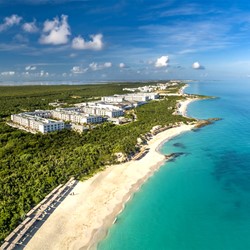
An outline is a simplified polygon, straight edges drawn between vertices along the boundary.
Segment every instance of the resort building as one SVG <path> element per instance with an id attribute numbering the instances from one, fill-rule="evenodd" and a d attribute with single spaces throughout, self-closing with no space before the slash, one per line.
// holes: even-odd
<path id="1" fill-rule="evenodd" d="M 93 114 L 85 112 L 85 113 L 80 112 L 80 108 L 56 108 L 58 109 L 54 110 L 51 111 L 52 117 L 58 119 L 75 123 L 79 124 L 90 123 L 100 123 L 104 121 L 104 118 L 101 116 L 97 114 Z"/>
<path id="2" fill-rule="evenodd" d="M 82 111 L 88 114 L 103 116 L 112 117 L 116 117 L 123 116 L 124 114 L 123 110 L 120 109 L 118 110 L 96 107 L 92 107 L 84 106 L 86 107 L 82 107 Z"/>
<path id="3" fill-rule="evenodd" d="M 81 111 L 91 115 L 95 115 L 109 117 L 119 117 L 124 115 L 124 111 L 119 106 L 113 105 L 109 103 L 99 102 L 91 102 L 87 103 L 83 103 L 81 107 Z"/>
<path id="4" fill-rule="evenodd" d="M 105 96 L 101 98 L 101 101 L 111 103 L 119 103 L 124 101 L 124 96 L 120 95 L 115 95 L 113 96 Z"/>
<path id="5" fill-rule="evenodd" d="M 49 110 L 36 110 L 32 112 L 26 112 L 24 113 L 28 115 L 35 116 L 45 118 L 50 118 L 51 116 L 51 111 Z"/>
<path id="6" fill-rule="evenodd" d="M 64 122 L 45 118 L 29 114 L 32 112 L 26 112 L 28 113 L 24 113 L 11 115 L 11 118 L 12 122 L 22 126 L 22 127 L 33 130 L 34 131 L 38 131 L 42 133 L 44 133 L 61 130 L 65 128 L 65 126 Z"/>
<path id="7" fill-rule="evenodd" d="M 110 96 L 102 97 L 102 101 L 109 103 L 120 103 L 125 101 L 129 101 L 146 102 L 152 100 L 158 99 L 160 94 L 152 92 L 148 93 L 144 93 L 140 92 L 141 93 L 134 93 L 123 95 Z"/>

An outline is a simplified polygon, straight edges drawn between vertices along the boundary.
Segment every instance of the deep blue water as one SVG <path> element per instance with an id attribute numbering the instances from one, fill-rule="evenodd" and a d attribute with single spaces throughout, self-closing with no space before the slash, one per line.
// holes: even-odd
<path id="1" fill-rule="evenodd" d="M 203 128 L 195 132 L 188 132 L 169 141 L 161 149 L 162 153 L 181 152 L 186 153 L 175 160 L 162 166 L 159 171 L 144 184 L 140 191 L 135 194 L 132 200 L 128 202 L 124 211 L 120 214 L 116 223 L 110 229 L 107 237 L 98 246 L 98 250 L 127 250 L 148 249 L 181 250 L 250 250 L 250 106 L 250 81 L 239 82 L 219 81 L 191 83 L 186 92 L 208 95 L 218 96 L 218 99 L 194 102 L 188 107 L 188 115 L 199 118 L 219 117 L 223 119 L 214 124 Z"/>

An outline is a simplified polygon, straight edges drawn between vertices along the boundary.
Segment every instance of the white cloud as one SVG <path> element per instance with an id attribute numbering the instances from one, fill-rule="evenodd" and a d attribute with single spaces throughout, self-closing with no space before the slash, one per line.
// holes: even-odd
<path id="1" fill-rule="evenodd" d="M 126 67 L 125 63 L 120 63 L 119 66 L 119 68 L 125 68 Z"/>
<path id="2" fill-rule="evenodd" d="M 95 35 L 91 35 L 92 41 L 85 41 L 81 36 L 75 37 L 72 41 L 72 47 L 73 49 L 84 50 L 101 50 L 103 47 L 103 40 L 102 42 L 103 35 L 101 34 L 97 34 Z"/>
<path id="3" fill-rule="evenodd" d="M 83 68 L 79 66 L 74 66 L 71 70 L 72 73 L 75 74 L 82 74 L 86 72 L 87 72 L 88 68 Z"/>
<path id="4" fill-rule="evenodd" d="M 23 18 L 17 15 L 13 14 L 13 15 L 4 18 L 4 22 L 1 24 L 0 25 L 0 32 L 5 30 L 15 25 L 18 25 L 22 19 Z"/>
<path id="5" fill-rule="evenodd" d="M 157 68 L 163 67 L 167 67 L 168 66 L 168 62 L 169 60 L 168 56 L 161 56 L 161 57 L 157 59 L 155 63 L 155 67 L 159 67 Z"/>
<path id="6" fill-rule="evenodd" d="M 47 19 L 44 23 L 43 33 L 40 38 L 40 40 L 39 40 L 41 44 L 49 44 L 58 45 L 65 44 L 68 42 L 68 38 L 71 34 L 70 29 L 70 27 L 67 21 L 67 17 L 68 18 L 66 15 L 62 15 L 61 17 L 61 21 L 57 18 L 59 17 L 54 18 L 52 21 L 48 20 Z"/>
<path id="7" fill-rule="evenodd" d="M 112 67 L 112 63 L 110 62 L 105 62 L 103 66 L 105 67 L 103 68 L 107 68 Z"/>
<path id="8" fill-rule="evenodd" d="M 31 74 L 27 71 L 26 72 L 22 72 L 22 75 L 27 77 Z"/>
<path id="9" fill-rule="evenodd" d="M 36 21 L 34 20 L 33 22 L 25 23 L 22 25 L 23 30 L 28 33 L 36 33 L 38 31 L 38 27 L 36 25 Z"/>
<path id="10" fill-rule="evenodd" d="M 39 77 L 45 77 L 49 76 L 49 73 L 44 71 L 45 70 L 41 70 L 39 75 L 41 76 Z"/>
<path id="11" fill-rule="evenodd" d="M 93 62 L 90 64 L 89 63 L 89 68 L 93 70 L 94 71 L 101 70 L 103 69 L 112 67 L 112 63 L 110 62 L 105 62 L 104 64 L 100 64 Z"/>
<path id="12" fill-rule="evenodd" d="M 204 65 L 203 67 L 198 61 L 196 63 L 195 61 L 192 65 L 192 68 L 197 70 L 201 69 L 205 69 Z"/>
<path id="13" fill-rule="evenodd" d="M 1 75 L 4 76 L 11 76 L 15 75 L 15 71 L 7 71 L 5 72 L 1 72 Z"/>
<path id="14" fill-rule="evenodd" d="M 28 71 L 33 71 L 37 69 L 36 66 L 29 65 L 25 67 L 25 70 Z"/>

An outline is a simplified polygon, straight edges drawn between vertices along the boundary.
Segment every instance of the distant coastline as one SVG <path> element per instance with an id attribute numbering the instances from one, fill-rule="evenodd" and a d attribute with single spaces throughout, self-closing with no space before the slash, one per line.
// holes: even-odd
<path id="1" fill-rule="evenodd" d="M 114 80 L 98 81 L 94 80 L 78 81 L 66 81 L 68 80 L 60 81 L 32 81 L 26 82 L 20 81 L 22 82 L 12 81 L 0 81 L 0 87 L 3 86 L 3 87 L 10 86 L 51 86 L 56 85 L 54 86 L 65 85 L 93 85 L 104 84 L 102 85 L 113 83 L 145 83 L 149 82 L 150 81 L 148 79 L 142 80 L 137 80 L 133 79 L 129 80 L 123 80 L 117 79 L 119 80 Z M 150 82 L 165 82 L 171 80 L 176 80 L 174 79 L 160 80 L 156 80 L 152 79 Z M 197 80 L 180 80 L 183 82 L 192 82 Z"/>

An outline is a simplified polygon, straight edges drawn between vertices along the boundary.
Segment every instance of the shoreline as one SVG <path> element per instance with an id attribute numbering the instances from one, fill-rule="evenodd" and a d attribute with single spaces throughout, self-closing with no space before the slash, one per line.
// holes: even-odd
<path id="1" fill-rule="evenodd" d="M 89 179 L 82 182 L 78 182 L 72 191 L 76 195 L 68 195 L 65 199 L 37 231 L 28 243 L 24 249 L 95 249 L 100 241 L 106 237 L 109 228 L 116 222 L 117 217 L 123 210 L 126 204 L 148 179 L 162 166 L 165 161 L 165 157 L 158 151 L 164 143 L 174 137 L 184 132 L 190 131 L 196 125 L 181 125 L 181 126 L 161 132 L 153 137 L 148 143 L 149 152 L 145 156 L 138 160 L 134 160 L 117 165 L 108 166 L 106 169 L 96 174 Z M 181 102 L 179 111 L 184 116 L 189 103 L 199 99 L 189 99 Z"/>
<path id="2" fill-rule="evenodd" d="M 177 103 L 181 106 L 178 109 L 180 114 L 185 117 L 189 117 L 187 115 L 187 108 L 190 103 L 200 100 L 200 98 L 188 98 L 185 100 L 180 101 Z"/>

